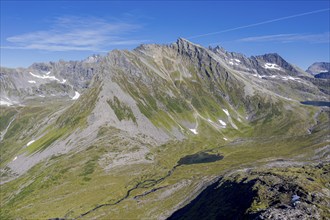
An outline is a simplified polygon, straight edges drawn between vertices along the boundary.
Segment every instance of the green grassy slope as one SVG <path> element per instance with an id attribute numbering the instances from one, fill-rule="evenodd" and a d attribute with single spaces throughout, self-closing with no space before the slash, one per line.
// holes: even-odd
<path id="1" fill-rule="evenodd" d="M 236 74 L 219 65 L 206 54 L 196 54 L 207 58 L 207 62 L 197 62 L 197 58 L 191 59 L 175 53 L 167 47 L 162 51 L 163 59 L 158 60 L 132 52 L 114 52 L 116 62 L 107 58 L 101 65 L 103 69 L 102 75 L 111 74 L 111 79 L 119 85 L 121 89 L 132 97 L 141 113 L 157 127 L 171 134 L 176 129 L 185 134 L 185 139 L 179 141 L 174 139 L 157 147 L 145 135 L 130 136 L 125 132 L 109 124 L 100 125 L 96 139 L 86 148 L 81 148 L 78 141 L 74 150 L 66 154 L 53 156 L 39 163 L 22 176 L 1 186 L 1 218 L 43 219 L 59 217 L 76 218 L 91 210 L 96 209 L 82 217 L 83 219 L 100 218 L 98 219 L 145 218 L 155 219 L 167 216 L 187 202 L 211 181 L 226 173 L 236 170 L 259 166 L 278 160 L 311 161 L 317 150 L 329 144 L 328 138 L 329 110 L 302 105 L 295 101 L 284 99 L 274 95 L 270 91 L 253 88 L 251 94 L 245 94 L 245 86 L 250 86 L 251 82 L 246 83 Z M 5 169 L 6 164 L 19 152 L 36 153 L 55 145 L 57 140 L 64 140 L 67 136 L 80 129 L 86 128 L 101 94 L 103 84 L 107 82 L 99 74 L 100 79 L 84 92 L 78 100 L 67 107 L 67 103 L 58 102 L 47 105 L 29 106 L 18 108 L 18 113 L 8 110 L 1 113 L 0 119 L 7 122 L 17 115 L 2 144 L 1 168 Z M 106 97 L 106 106 L 112 110 L 119 121 L 132 121 L 136 127 L 140 126 L 130 106 L 118 98 L 120 93 L 110 98 Z M 224 159 L 211 163 L 204 163 L 178 166 L 178 161 L 183 157 L 200 152 L 223 155 Z M 63 111 L 40 126 L 36 127 L 44 119 L 50 118 L 58 109 Z M 22 147 L 33 137 L 43 136 L 26 148 Z M 221 127 L 220 119 L 227 123 L 227 127 Z M 197 129 L 198 135 L 192 132 L 193 127 Z M 126 62 L 126 66 L 120 66 L 120 61 Z"/>
<path id="2" fill-rule="evenodd" d="M 194 191 L 202 179 L 206 181 L 229 170 L 238 169 L 265 163 L 269 160 L 294 158 L 303 161 L 314 155 L 314 150 L 326 145 L 320 141 L 325 134 L 324 130 L 316 130 L 311 134 L 292 136 L 280 134 L 269 137 L 262 135 L 254 137 L 244 137 L 235 131 L 226 131 L 226 135 L 236 141 L 227 143 L 219 136 L 219 132 L 207 123 L 201 122 L 202 132 L 197 136 L 192 136 L 186 140 L 181 142 L 174 141 L 158 147 L 148 146 L 149 152 L 143 156 L 152 158 L 149 163 L 131 164 L 107 171 L 102 168 L 101 158 L 106 154 L 122 151 L 128 146 L 134 144 L 137 140 L 126 138 L 124 142 L 117 135 L 121 132 L 112 128 L 104 129 L 100 134 L 100 142 L 82 152 L 54 157 L 37 165 L 26 174 L 20 178 L 1 186 L 1 197 L 3 213 L 15 217 L 29 218 L 76 217 L 98 205 L 105 203 L 110 204 L 119 200 L 124 197 L 129 189 L 146 180 L 156 180 L 166 176 L 183 156 L 202 151 L 207 151 L 225 156 L 223 160 L 212 163 L 189 165 L 184 165 L 176 168 L 172 174 L 161 181 L 148 184 L 131 191 L 128 198 L 115 205 L 105 206 L 86 216 L 86 220 L 94 216 L 110 216 L 114 218 L 155 218 L 160 214 L 165 214 L 185 199 L 186 195 Z M 262 123 L 246 127 L 246 129 L 261 130 L 270 129 L 267 124 Z M 319 116 L 319 121 L 322 117 L 324 122 L 316 126 L 325 126 L 328 120 L 328 113 L 324 113 Z M 132 199 L 136 196 L 157 188 L 160 189 L 137 199 Z M 139 145 L 126 150 L 133 153 L 138 150 Z M 300 124 L 287 121 L 293 126 L 300 126 Z M 108 143 L 105 139 L 112 140 Z"/>

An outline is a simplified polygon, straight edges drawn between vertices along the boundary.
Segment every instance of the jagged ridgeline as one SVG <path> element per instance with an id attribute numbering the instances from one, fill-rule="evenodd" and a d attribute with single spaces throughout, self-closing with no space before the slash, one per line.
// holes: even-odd
<path id="1" fill-rule="evenodd" d="M 248 57 L 241 54 L 226 51 L 221 47 L 205 48 L 180 38 L 176 43 L 168 45 L 142 45 L 133 50 L 114 50 L 103 56 L 92 56 L 82 61 L 64 61 L 34 64 L 28 68 L 1 68 L 0 81 L 1 177 L 1 219 L 93 218 L 97 219 L 148 218 L 152 219 L 189 218 L 196 213 L 196 204 L 206 210 L 213 210 L 207 218 L 217 216 L 255 218 L 259 216 L 268 217 L 280 207 L 290 212 L 303 212 L 304 208 L 296 209 L 289 197 L 297 194 L 305 203 L 316 205 L 309 213 L 316 213 L 321 218 L 328 218 L 329 192 L 325 172 L 328 172 L 329 138 L 329 107 L 302 105 L 302 101 L 328 102 L 329 88 L 329 79 L 312 75 L 287 62 L 277 53 Z M 205 200 L 205 196 L 211 193 L 210 200 L 226 194 L 236 197 L 237 189 L 243 190 L 247 199 L 243 201 L 230 197 L 222 198 L 221 201 L 237 201 L 226 208 L 220 203 Z M 299 184 L 283 173 L 283 169 L 288 169 L 292 175 L 302 179 L 311 177 L 314 182 L 297 188 Z M 272 181 L 275 175 L 286 188 L 282 192 L 280 186 L 272 186 L 259 181 Z M 213 183 L 220 187 L 215 193 L 208 188 L 199 196 L 200 200 L 193 200 L 204 188 Z M 268 197 L 266 191 L 277 189 L 275 198 Z M 246 171 L 252 167 L 254 171 L 235 176 L 236 172 Z M 316 174 L 304 173 L 305 165 Z M 263 173 L 264 179 L 255 177 L 258 172 Z M 325 198 L 324 203 L 312 198 Z"/>

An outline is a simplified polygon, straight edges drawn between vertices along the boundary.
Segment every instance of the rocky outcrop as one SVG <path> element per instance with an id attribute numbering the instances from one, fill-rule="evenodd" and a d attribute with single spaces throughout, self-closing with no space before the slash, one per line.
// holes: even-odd
<path id="1" fill-rule="evenodd" d="M 217 182 L 211 185 L 186 206 L 175 212 L 167 219 L 262 219 L 272 219 L 277 220 L 288 219 L 324 219 L 330 214 L 328 208 L 330 204 L 330 191 L 327 189 L 329 178 L 328 174 L 330 166 L 329 162 L 304 166 L 293 166 L 277 168 L 269 168 L 263 169 L 257 168 L 250 170 L 235 172 L 223 177 Z M 316 192 L 315 189 L 322 189 Z"/>

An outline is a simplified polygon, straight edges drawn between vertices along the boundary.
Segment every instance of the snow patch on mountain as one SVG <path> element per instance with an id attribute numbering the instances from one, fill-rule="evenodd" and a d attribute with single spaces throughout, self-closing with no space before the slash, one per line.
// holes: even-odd
<path id="1" fill-rule="evenodd" d="M 295 78 L 291 76 L 286 76 L 288 77 L 285 76 L 281 78 L 286 81 L 289 80 L 297 81 L 301 78 Z"/>
<path id="2" fill-rule="evenodd" d="M 220 119 L 219 122 L 221 125 L 226 126 L 227 125 L 226 122 L 225 122 Z"/>
<path id="3" fill-rule="evenodd" d="M 35 84 L 37 82 L 32 80 L 31 80 L 27 81 L 32 84 Z"/>
<path id="4" fill-rule="evenodd" d="M 239 65 L 241 61 L 237 59 L 230 59 L 230 61 L 228 63 L 231 65 Z"/>
<path id="5" fill-rule="evenodd" d="M 75 90 L 75 94 L 73 98 L 72 96 L 72 100 L 76 100 L 80 97 L 80 93 L 76 91 Z"/>
<path id="6" fill-rule="evenodd" d="M 14 104 L 12 103 L 7 101 L 1 100 L 0 101 L 0 105 L 11 106 Z"/>
<path id="7" fill-rule="evenodd" d="M 256 77 L 261 79 L 263 76 L 258 74 L 252 74 L 252 76 Z"/>
<path id="8" fill-rule="evenodd" d="M 189 129 L 192 133 L 197 134 L 198 134 L 197 129 Z"/>
<path id="9" fill-rule="evenodd" d="M 296 78 L 291 76 L 287 76 L 273 75 L 265 75 L 253 74 L 251 75 L 260 79 L 266 78 L 277 79 L 286 81 L 290 80 L 298 82 L 303 83 L 300 78 Z"/>
<path id="10" fill-rule="evenodd" d="M 227 109 L 223 109 L 223 110 L 227 116 L 230 116 L 229 111 Z"/>
<path id="11" fill-rule="evenodd" d="M 67 81 L 63 79 L 62 81 L 54 76 L 50 76 L 50 74 L 49 76 L 50 72 L 47 72 L 46 75 L 40 76 L 41 75 L 37 75 L 31 72 L 29 72 L 31 76 L 32 74 L 32 76 L 40 79 L 44 79 L 55 80 L 61 83 L 65 83 Z"/>
<path id="12" fill-rule="evenodd" d="M 35 142 L 35 140 L 32 140 L 30 141 L 25 145 L 28 146 Z"/>
<path id="13" fill-rule="evenodd" d="M 0 99 L 0 105 L 7 106 L 11 106 L 15 104 L 17 104 L 17 102 L 13 101 L 10 99 L 6 97 L 4 97 Z"/>
<path id="14" fill-rule="evenodd" d="M 271 63 L 265 63 L 264 68 L 266 69 L 270 69 L 281 70 L 281 69 L 277 64 Z"/>

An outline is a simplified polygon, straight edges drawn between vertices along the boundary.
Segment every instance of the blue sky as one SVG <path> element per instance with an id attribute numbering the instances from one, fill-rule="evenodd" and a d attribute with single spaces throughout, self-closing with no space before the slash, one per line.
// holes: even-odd
<path id="1" fill-rule="evenodd" d="M 132 49 L 143 43 L 151 43 L 166 44 L 176 41 L 179 36 L 204 46 L 214 46 L 219 45 L 230 51 L 240 52 L 249 56 L 277 52 L 288 61 L 305 69 L 312 63 L 316 61 L 329 61 L 330 0 L 316 1 L 173 1 L 49 1 L 5 1 L 1 0 L 1 66 L 12 67 L 26 67 L 35 62 L 66 60 L 81 60 L 93 54 L 105 54 L 112 49 Z"/>

